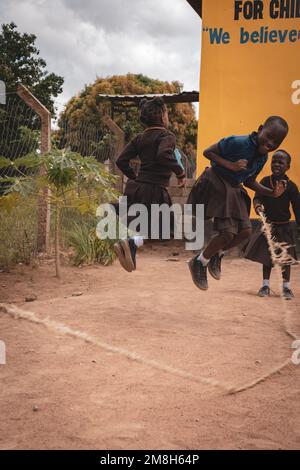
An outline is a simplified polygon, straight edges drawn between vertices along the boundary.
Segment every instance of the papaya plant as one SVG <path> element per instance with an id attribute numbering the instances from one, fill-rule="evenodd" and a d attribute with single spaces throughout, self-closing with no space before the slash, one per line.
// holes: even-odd
<path id="1" fill-rule="evenodd" d="M 54 149 L 41 156 L 36 151 L 13 161 L 0 156 L 0 169 L 14 168 L 14 176 L 0 178 L 0 183 L 5 183 L 6 189 L 5 194 L 0 199 L 0 205 L 11 204 L 13 194 L 17 193 L 24 197 L 36 196 L 35 201 L 42 195 L 47 198 L 55 218 L 55 256 L 56 276 L 61 278 L 60 254 L 61 210 L 65 208 L 76 209 L 82 214 L 88 213 L 95 214 L 97 206 L 101 203 L 115 200 L 119 193 L 113 188 L 118 178 L 107 171 L 105 166 L 97 161 L 94 157 L 83 157 L 79 154 L 68 149 L 59 150 Z"/>

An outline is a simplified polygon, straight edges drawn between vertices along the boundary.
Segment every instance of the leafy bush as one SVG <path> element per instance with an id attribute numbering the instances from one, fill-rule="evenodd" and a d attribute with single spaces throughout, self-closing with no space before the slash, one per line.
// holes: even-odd
<path id="1" fill-rule="evenodd" d="M 36 253 L 37 216 L 37 209 L 34 201 L 29 198 L 16 197 L 11 195 L 8 197 L 2 197 L 0 205 L 0 268 L 5 270 L 17 263 L 21 263 L 29 264 Z"/>
<path id="2" fill-rule="evenodd" d="M 77 212 L 79 217 L 95 213 L 100 202 L 107 202 L 115 199 L 117 195 L 114 185 L 118 177 L 109 173 L 106 168 L 92 157 L 84 157 L 67 149 L 60 150 L 54 149 L 41 157 L 34 152 L 13 161 L 0 156 L 0 169 L 14 168 L 16 175 L 10 178 L 6 176 L 0 178 L 0 182 L 7 183 L 9 179 L 10 185 L 6 191 L 4 198 L 13 197 L 35 199 L 36 204 L 41 196 L 49 202 L 54 216 L 55 240 L 55 257 L 56 275 L 60 278 L 60 253 L 62 232 L 61 227 L 61 217 L 64 211 L 72 210 Z M 84 231 L 80 236 L 77 232 L 77 247 L 79 239 L 84 240 L 83 251 L 79 249 L 78 258 L 105 260 L 105 265 L 112 256 L 112 251 L 110 252 L 109 244 L 94 240 L 93 243 Z M 30 170 L 29 174 L 24 173 L 24 169 Z M 96 226 L 95 222 L 94 231 Z"/>
<path id="3" fill-rule="evenodd" d="M 112 263 L 115 257 L 113 249 L 114 240 L 100 240 L 96 234 L 96 229 L 97 219 L 93 219 L 95 223 L 91 224 L 92 219 L 91 219 L 80 225 L 76 223 L 73 228 L 69 233 L 68 240 L 68 245 L 73 248 L 74 252 L 72 259 L 73 263 L 77 266 L 81 264 L 88 264 L 99 263 L 103 265 L 108 265 Z"/>

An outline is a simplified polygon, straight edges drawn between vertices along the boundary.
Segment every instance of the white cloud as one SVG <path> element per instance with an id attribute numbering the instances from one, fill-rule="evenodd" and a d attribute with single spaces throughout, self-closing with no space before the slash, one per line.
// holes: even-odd
<path id="1" fill-rule="evenodd" d="M 171 81 L 177 80 L 183 83 L 186 90 L 199 89 L 200 45 L 200 19 L 185 0 L 51 0 L 7 0 L 4 4 L 0 2 L 0 15 L 2 23 L 15 22 L 21 32 L 34 33 L 37 37 L 37 43 L 41 56 L 46 60 L 48 70 L 63 76 L 65 81 L 63 94 L 58 98 L 58 102 L 63 103 L 73 95 L 82 89 L 86 83 L 92 83 L 96 78 L 115 74 L 142 73 L 152 78 Z"/>

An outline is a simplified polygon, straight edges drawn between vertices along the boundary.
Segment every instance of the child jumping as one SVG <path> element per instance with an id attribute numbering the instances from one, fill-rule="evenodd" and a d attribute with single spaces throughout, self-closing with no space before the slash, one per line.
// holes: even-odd
<path id="1" fill-rule="evenodd" d="M 268 157 L 268 153 L 277 149 L 288 134 L 288 124 L 284 119 L 278 116 L 271 116 L 259 127 L 258 132 L 253 132 L 249 135 L 241 136 L 233 136 L 224 138 L 204 151 L 204 156 L 211 161 L 211 167 L 206 169 L 194 184 L 188 199 L 188 203 L 193 205 L 204 204 L 205 219 L 214 219 L 214 230 L 219 234 L 211 239 L 203 252 L 190 260 L 189 266 L 193 281 L 198 288 L 204 290 L 208 290 L 207 267 L 212 277 L 219 280 L 221 276 L 221 260 L 225 251 L 236 246 L 245 241 L 250 237 L 252 229 L 249 217 L 251 201 L 243 185 L 263 195 L 276 198 L 282 195 L 285 189 L 283 182 L 276 181 L 274 188 L 269 188 L 257 182 L 256 178 L 266 164 Z"/>
<path id="2" fill-rule="evenodd" d="M 124 149 L 118 158 L 116 163 L 118 167 L 128 178 L 124 194 L 127 198 L 128 209 L 131 205 L 138 203 L 144 205 L 148 212 L 148 233 L 144 236 L 150 239 L 151 223 L 151 204 L 166 204 L 171 206 L 172 202 L 167 189 L 173 171 L 176 175 L 179 187 L 183 187 L 185 183 L 185 172 L 175 156 L 176 139 L 174 134 L 167 129 L 169 125 L 168 110 L 162 99 L 157 97 L 150 100 L 142 99 L 140 106 L 140 120 L 145 128 L 144 132 L 133 139 Z M 114 245 L 115 252 L 122 267 L 130 273 L 136 269 L 136 249 L 144 244 L 143 236 L 135 236 L 131 238 L 121 240 Z M 137 176 L 130 166 L 130 161 L 138 156 L 142 162 Z"/>
<path id="3" fill-rule="evenodd" d="M 291 218 L 290 205 L 292 205 L 293 211 L 296 219 L 298 235 L 300 237 L 300 196 L 298 188 L 294 182 L 289 179 L 286 173 L 290 168 L 291 161 L 291 157 L 285 150 L 278 150 L 273 156 L 271 165 L 272 175 L 263 178 L 260 183 L 268 188 L 273 189 L 278 181 L 282 180 L 286 181 L 286 191 L 279 197 L 275 200 L 267 196 L 263 196 L 259 193 L 255 193 L 254 206 L 257 213 L 263 210 L 268 220 L 272 225 L 272 234 L 276 241 L 287 243 L 291 247 L 287 250 L 293 258 L 297 259 L 290 219 Z M 263 265 L 263 285 L 257 294 L 261 297 L 265 297 L 270 295 L 270 277 L 273 264 L 269 251 L 267 241 L 259 226 L 251 237 L 245 252 L 245 258 L 258 262 Z M 283 289 L 283 296 L 287 299 L 292 299 L 294 295 L 290 287 L 291 268 L 290 264 L 282 267 Z"/>

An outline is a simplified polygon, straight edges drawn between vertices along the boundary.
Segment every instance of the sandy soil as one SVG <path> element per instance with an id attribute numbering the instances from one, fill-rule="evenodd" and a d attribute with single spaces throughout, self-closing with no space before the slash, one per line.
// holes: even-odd
<path id="1" fill-rule="evenodd" d="M 26 321 L 13 319 L 0 313 L 0 337 L 7 345 L 7 365 L 0 365 L 1 393 L 0 416 L 0 449 L 290 449 L 300 448 L 300 366 L 290 365 L 264 382 L 238 395 L 229 395 L 218 389 L 181 376 L 175 372 L 169 373 L 67 336 L 62 335 Z M 47 317 L 74 328 L 79 329 L 111 345 L 126 349 L 143 357 L 197 376 L 205 376 L 231 386 L 239 386 L 258 378 L 291 357 L 291 340 L 284 332 L 282 307 L 276 275 L 273 276 L 273 289 L 277 294 L 265 300 L 255 296 L 260 284 L 260 266 L 241 259 L 228 258 L 224 263 L 222 281 L 211 280 L 209 292 L 200 292 L 191 281 L 184 251 L 174 258 L 170 246 L 160 249 L 146 250 L 139 256 L 137 272 L 131 274 L 124 272 L 116 261 L 112 267 L 64 267 L 62 281 L 55 279 L 52 261 L 44 261 L 37 268 L 19 266 L 14 272 L 0 274 L 0 299 L 36 313 L 40 318 Z M 287 303 L 291 327 L 300 340 L 300 268 L 293 268 L 293 285 L 297 298 Z M 24 302 L 25 295 L 37 294 L 35 302 Z"/>

